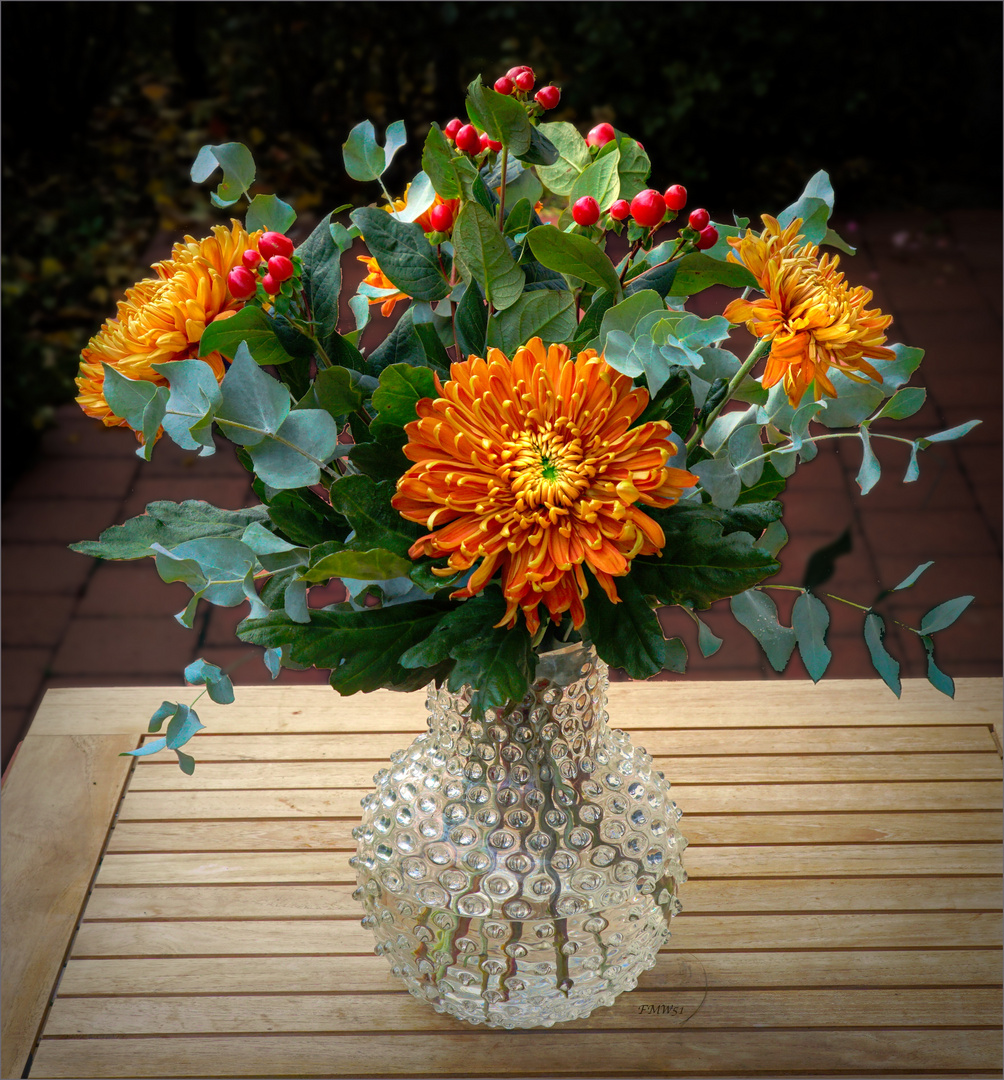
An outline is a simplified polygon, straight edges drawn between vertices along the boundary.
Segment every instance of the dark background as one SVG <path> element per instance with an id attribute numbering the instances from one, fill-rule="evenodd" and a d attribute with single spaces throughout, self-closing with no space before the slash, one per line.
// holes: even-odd
<path id="1" fill-rule="evenodd" d="M 276 191 L 307 216 L 347 201 L 370 202 L 374 190 L 355 191 L 343 172 L 340 147 L 352 125 L 368 116 L 379 128 L 404 117 L 411 138 L 386 180 L 394 191 L 417 169 L 427 123 L 461 114 L 466 83 L 480 72 L 488 82 L 521 61 L 562 88 L 562 104 L 549 116 L 587 127 L 606 119 L 641 139 L 656 164 L 652 185 L 685 184 L 695 204 L 721 215 L 786 206 L 818 167 L 829 170 L 843 216 L 883 208 L 941 212 L 961 206 L 999 206 L 1001 183 L 1001 4 L 993 3 L 228 3 L 42 3 L 9 1 L 3 4 L 3 457 L 5 494 L 58 404 L 73 399 L 77 356 L 129 284 L 146 274 L 150 253 L 188 231 L 204 236 L 217 216 L 187 173 L 201 144 L 238 140 L 254 148 L 262 189 Z"/>

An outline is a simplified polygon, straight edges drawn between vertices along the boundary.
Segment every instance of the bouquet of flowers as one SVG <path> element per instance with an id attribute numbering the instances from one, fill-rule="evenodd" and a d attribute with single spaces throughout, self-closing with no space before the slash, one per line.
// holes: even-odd
<path id="1" fill-rule="evenodd" d="M 853 252 L 829 226 L 834 194 L 825 172 L 811 177 L 798 201 L 751 228 L 748 218 L 715 223 L 678 182 L 663 191 L 650 187 L 651 161 L 639 141 L 603 122 L 584 135 L 571 122 L 547 120 L 561 93 L 519 65 L 487 86 L 477 77 L 466 91 L 467 118 L 429 125 L 420 171 L 396 198 L 381 179 L 406 139 L 403 121 L 388 126 L 382 146 L 370 121 L 354 127 L 342 148 L 348 176 L 380 187 L 383 204 L 331 211 L 297 248 L 287 236 L 296 213 L 275 194 L 255 193 L 255 161 L 239 142 L 201 148 L 191 172 L 196 183 L 223 171 L 211 202 L 224 209 L 246 201 L 246 215 L 199 241 L 188 237 L 131 290 L 81 355 L 78 402 L 106 425 L 132 428 L 147 460 L 161 435 L 204 456 L 215 452 L 217 433 L 233 443 L 261 505 L 230 511 L 201 502 L 163 503 L 73 549 L 106 559 L 153 558 L 163 580 L 185 582 L 193 597 L 176 619 L 191 627 L 198 602 L 251 606 L 238 638 L 262 647 L 268 669 L 322 667 L 340 694 L 441 684 L 472 687 L 475 714 L 518 703 L 533 680 L 539 654 L 575 641 L 592 642 L 600 658 L 637 679 L 686 668 L 683 640 L 665 636 L 656 610 L 674 604 L 693 620 L 704 656 L 721 645 L 699 614 L 723 599 L 780 671 L 797 648 L 813 681 L 827 670 L 829 616 L 816 573 L 800 585 L 771 583 L 786 536 L 777 499 L 796 466 L 812 460 L 822 439 L 851 438 L 863 448 L 858 484 L 867 493 L 881 477 L 874 442 L 893 438 L 912 446 L 905 482 L 917 479 L 921 450 L 964 435 L 975 422 L 913 440 L 887 433 L 886 425 L 920 409 L 926 391 L 909 383 L 923 356 L 919 349 L 884 344 L 891 317 L 870 306 L 871 292 L 848 282 L 825 247 Z M 195 764 L 180 748 L 202 725 L 191 705 L 166 701 L 150 720 L 150 732 L 167 732 L 132 753 L 173 749 L 187 773 Z M 899 664 L 886 650 L 879 600 L 915 582 L 929 562 L 870 602 L 844 601 L 861 610 L 864 637 L 879 676 L 899 694 Z M 959 618 L 972 596 L 937 605 L 914 630 L 927 653 L 930 682 L 950 695 L 953 681 L 935 666 L 933 635 Z M 200 659 L 184 675 L 217 702 L 233 700 L 232 683 L 221 669 Z M 737 290 L 721 315 L 705 318 L 687 310 L 688 299 L 714 284 Z M 361 241 L 367 275 L 341 315 L 342 262 Z M 370 352 L 362 343 L 375 307 L 386 317 L 403 305 L 392 331 Z M 347 590 L 344 602 L 310 606 L 310 590 L 338 579 Z M 791 627 L 781 624 L 770 589 L 796 591 Z M 744 324 L 756 340 L 745 359 L 730 351 L 730 332 Z"/>

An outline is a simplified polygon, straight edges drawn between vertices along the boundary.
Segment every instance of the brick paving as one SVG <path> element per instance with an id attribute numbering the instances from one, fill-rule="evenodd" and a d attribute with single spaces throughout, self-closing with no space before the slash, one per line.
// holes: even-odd
<path id="1" fill-rule="evenodd" d="M 1000 212 L 957 211 L 939 220 L 914 215 L 876 214 L 836 225 L 860 250 L 843 261 L 850 281 L 873 289 L 876 304 L 896 317 L 889 337 L 928 351 L 918 380 L 930 390 L 923 412 L 890 430 L 910 436 L 928 434 L 974 418 L 984 422 L 961 442 L 933 445 L 921 455 L 921 477 L 909 486 L 899 483 L 907 462 L 903 446 L 875 440 L 884 475 L 872 493 L 862 498 L 854 481 L 860 462 L 860 446 L 851 440 L 824 443 L 815 462 L 799 468 L 783 496 L 791 541 L 781 554 L 780 582 L 799 584 L 810 554 L 850 528 L 854 551 L 840 559 L 827 591 L 867 606 L 881 587 L 896 584 L 921 561 L 936 560 L 915 588 L 896 597 L 889 613 L 915 626 L 924 610 L 949 597 L 971 592 L 977 599 L 954 626 L 937 636 L 939 666 L 955 677 L 1000 675 L 1002 651 L 1002 273 Z M 47 688 L 56 686 L 164 684 L 182 686 L 181 669 L 199 655 L 233 670 L 236 683 L 270 682 L 258 650 L 237 643 L 232 631 L 246 610 L 201 606 L 193 630 L 185 630 L 171 618 L 190 596 L 183 585 L 162 583 L 150 562 L 108 564 L 72 553 L 64 545 L 126 520 L 152 499 L 202 499 L 231 508 L 255 503 L 247 476 L 224 444 L 214 457 L 199 458 L 163 441 L 148 464 L 135 457 L 133 439 L 124 431 L 107 431 L 69 405 L 58 410 L 56 426 L 45 435 L 41 456 L 3 503 L 2 745 L 5 765 Z M 797 654 L 782 677 L 773 671 L 753 640 L 720 604 L 703 618 L 725 643 L 713 658 L 701 659 L 691 621 L 679 611 L 666 613 L 666 630 L 683 636 L 691 653 L 690 674 L 676 678 L 737 679 L 807 678 Z M 832 603 L 830 679 L 874 675 L 860 632 L 861 616 L 851 607 Z M 901 660 L 903 677 L 924 676 L 924 650 L 908 631 L 890 625 L 890 649 Z M 325 682 L 323 672 L 283 672 L 287 682 Z M 316 607 L 340 598 L 336 588 L 310 593 Z M 773 593 L 783 614 L 790 612 L 791 594 Z M 710 315 L 717 297 L 705 294 L 697 305 Z"/>

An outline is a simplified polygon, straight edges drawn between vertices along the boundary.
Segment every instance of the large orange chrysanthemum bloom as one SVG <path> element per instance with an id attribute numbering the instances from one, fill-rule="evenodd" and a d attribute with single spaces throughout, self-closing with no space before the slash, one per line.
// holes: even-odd
<path id="1" fill-rule="evenodd" d="M 531 634 L 539 628 L 538 603 L 543 602 L 555 622 L 568 610 L 576 628 L 586 619 L 582 601 L 589 591 L 583 567 L 588 566 L 612 602 L 618 601 L 614 578 L 628 573 L 634 556 L 659 553 L 666 540 L 661 527 L 637 506 L 670 507 L 698 478 L 664 464 L 671 451 L 668 423 L 661 421 L 630 427 L 648 403 L 648 395 L 589 349 L 572 359 L 566 345 L 545 346 L 535 337 L 509 360 L 497 349 L 452 366 L 450 382 L 437 384 L 439 397 L 418 402 L 418 419 L 407 426 L 406 454 L 414 463 L 399 481 L 393 504 L 405 518 L 425 525 L 431 531 L 411 545 L 410 555 L 448 556 L 448 568 L 435 571 L 444 576 L 479 564 L 465 586 L 451 595 L 456 599 L 474 596 L 499 569 L 508 610 L 498 624 L 513 626 L 520 607 Z"/>
<path id="2" fill-rule="evenodd" d="M 100 419 L 107 427 L 128 426 L 125 420 L 113 415 L 105 399 L 103 361 L 127 377 L 166 386 L 168 381 L 153 369 L 154 364 L 197 357 L 202 331 L 213 319 L 231 314 L 243 305 L 228 294 L 227 275 L 240 261 L 245 249 L 256 246 L 260 231 L 249 234 L 234 220 L 231 228 L 215 226 L 210 237 L 197 241 L 189 236 L 174 246 L 170 258 L 152 266 L 158 278 L 144 279 L 126 291 L 125 299 L 119 302 L 116 317 L 106 321 L 81 354 L 80 371 L 76 381 L 79 392 L 76 400 L 86 414 Z M 222 355 L 214 352 L 202 358 L 211 368 L 219 381 L 225 372 Z"/>
<path id="3" fill-rule="evenodd" d="M 733 323 L 744 323 L 757 338 L 771 340 L 771 348 L 762 383 L 767 389 L 782 380 L 791 406 L 796 406 L 814 380 L 817 400 L 824 393 L 836 397 L 836 391 L 826 373 L 831 366 L 858 382 L 865 382 L 867 377 L 881 382 L 881 375 L 866 361 L 895 359 L 894 351 L 884 346 L 886 329 L 893 319 L 877 309 L 865 310 L 873 294 L 862 286 L 850 288 L 837 268 L 840 257 L 819 256 L 818 248 L 810 243 L 798 248 L 800 219 L 793 220 L 783 232 L 775 218 L 764 214 L 765 231 L 759 236 L 748 230 L 744 238 L 730 238 L 729 261 L 746 265 L 766 295 L 761 299 L 731 301 L 722 314 Z"/>

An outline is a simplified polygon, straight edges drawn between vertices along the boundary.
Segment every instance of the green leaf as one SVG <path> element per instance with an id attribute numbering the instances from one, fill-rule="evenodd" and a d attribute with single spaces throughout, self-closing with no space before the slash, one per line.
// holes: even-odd
<path id="1" fill-rule="evenodd" d="M 731 610 L 736 618 L 759 642 L 773 668 L 777 671 L 784 671 L 796 643 L 796 632 L 791 628 L 782 626 L 778 621 L 776 605 L 770 597 L 758 590 L 750 590 L 731 597 L 730 603 Z"/>
<path id="2" fill-rule="evenodd" d="M 279 491 L 272 496 L 267 508 L 268 518 L 274 527 L 295 544 L 310 547 L 332 540 L 343 540 L 349 531 L 347 521 L 324 500 L 308 489 L 288 491 Z"/>
<path id="3" fill-rule="evenodd" d="M 375 129 L 369 120 L 365 120 L 351 129 L 347 141 L 342 145 L 343 157 L 346 171 L 353 179 L 364 182 L 376 180 L 386 171 L 397 151 L 406 141 L 403 121 L 396 121 L 387 127 L 386 138 L 386 148 L 380 147 L 376 141 Z"/>
<path id="4" fill-rule="evenodd" d="M 855 479 L 863 495 L 868 494 L 878 481 L 881 473 L 880 465 L 871 447 L 869 434 L 867 428 L 861 427 L 858 432 L 862 443 L 862 462 L 858 473 Z"/>
<path id="5" fill-rule="evenodd" d="M 817 683 L 824 673 L 832 656 L 830 649 L 826 646 L 825 637 L 830 621 L 828 610 L 823 602 L 809 592 L 803 592 L 796 598 L 792 614 L 792 623 L 801 657 L 810 676 Z"/>
<path id="6" fill-rule="evenodd" d="M 560 232 L 555 226 L 538 226 L 527 233 L 529 245 L 534 256 L 542 265 L 565 275 L 578 278 L 597 287 L 606 289 L 617 298 L 622 297 L 622 289 L 615 268 L 606 255 L 593 243 L 582 236 Z"/>
<path id="7" fill-rule="evenodd" d="M 689 470 L 699 477 L 701 490 L 707 493 L 716 507 L 727 508 L 734 506 L 741 491 L 741 480 L 738 472 L 727 458 L 713 458 L 704 460 L 692 465 Z"/>
<path id="8" fill-rule="evenodd" d="M 560 156 L 550 165 L 538 167 L 537 172 L 541 180 L 550 191 L 559 196 L 568 196 L 577 178 L 590 164 L 592 159 L 587 145 L 583 137 L 573 125 L 567 122 L 552 122 L 540 124 L 536 130 L 554 146 Z"/>
<path id="9" fill-rule="evenodd" d="M 741 265 L 713 259 L 703 253 L 698 252 L 686 255 L 675 264 L 677 268 L 670 292 L 672 296 L 689 296 L 717 284 L 725 285 L 732 288 L 758 288 L 757 282 L 750 271 Z"/>
<path id="10" fill-rule="evenodd" d="M 926 398 L 926 389 L 917 387 L 907 387 L 897 391 L 885 404 L 874 419 L 904 419 L 916 413 L 924 405 Z"/>
<path id="11" fill-rule="evenodd" d="M 405 364 L 395 364 L 384 368 L 380 375 L 379 386 L 372 395 L 372 407 L 377 413 L 371 424 L 371 434 L 377 439 L 382 429 L 389 427 L 400 428 L 416 419 L 416 405 L 420 399 L 438 397 L 433 371 L 426 367 L 416 367 Z"/>
<path id="12" fill-rule="evenodd" d="M 617 149 L 613 152 L 598 158 L 585 168 L 576 179 L 568 196 L 573 203 L 580 198 L 587 196 L 594 198 L 599 205 L 600 211 L 606 211 L 619 196 L 620 190 L 620 177 L 618 169 L 620 162 L 620 154 Z"/>
<path id="13" fill-rule="evenodd" d="M 613 604 L 597 581 L 590 574 L 589 591 L 584 601 L 589 634 L 600 656 L 611 666 L 623 668 L 631 678 L 646 679 L 664 669 L 667 661 L 666 642 L 658 619 L 632 575 L 616 579 L 616 589 L 620 602 Z"/>
<path id="14" fill-rule="evenodd" d="M 935 607 L 925 614 L 920 625 L 920 634 L 929 635 L 944 629 L 953 624 L 975 599 L 971 594 L 947 601 Z"/>
<path id="15" fill-rule="evenodd" d="M 466 272 L 466 276 L 476 282 L 485 297 L 497 309 L 502 310 L 511 306 L 520 298 L 525 282 L 524 275 L 515 262 L 493 218 L 480 204 L 469 202 L 463 205 L 455 223 L 452 237 L 456 259 Z"/>
<path id="16" fill-rule="evenodd" d="M 331 234 L 331 214 L 327 214 L 303 243 L 295 250 L 302 263 L 302 282 L 304 293 L 314 325 L 314 333 L 325 349 L 336 332 L 339 318 L 339 297 L 342 279 L 341 268 L 341 251 Z"/>
<path id="17" fill-rule="evenodd" d="M 521 197 L 506 211 L 504 223 L 504 232 L 507 237 L 514 238 L 528 231 L 533 214 L 533 206 L 528 198 Z"/>
<path id="18" fill-rule="evenodd" d="M 927 676 L 929 681 L 934 687 L 947 696 L 954 699 L 955 687 L 954 680 L 937 667 L 934 660 L 934 641 L 930 636 L 920 635 L 927 655 Z"/>
<path id="19" fill-rule="evenodd" d="M 916 442 L 919 449 L 924 449 L 931 444 L 940 442 L 951 441 L 960 438 L 980 424 L 981 420 L 972 420 L 963 424 L 932 435 L 920 438 Z"/>
<path id="20" fill-rule="evenodd" d="M 187 666 L 184 671 L 184 677 L 187 683 L 199 685 L 205 685 L 210 699 L 219 704 L 228 704 L 234 702 L 234 693 L 232 681 L 218 666 L 200 658 Z"/>
<path id="21" fill-rule="evenodd" d="M 288 415 L 292 404 L 288 390 L 262 370 L 252 357 L 245 344 L 241 343 L 235 351 L 234 359 L 221 384 L 222 400 L 215 418 L 226 436 L 233 442 L 246 447 L 257 445 L 270 435 L 276 434 Z"/>
<path id="22" fill-rule="evenodd" d="M 255 506 L 236 511 L 219 509 L 206 502 L 193 500 L 184 502 L 156 501 L 149 504 L 145 513 L 103 531 L 97 541 L 83 541 L 70 545 L 71 550 L 103 559 L 132 560 L 155 555 L 154 544 L 170 550 L 188 541 L 213 538 L 230 538 L 239 540 L 248 525 L 255 522 L 264 523 L 269 520 L 265 506 Z"/>
<path id="23" fill-rule="evenodd" d="M 303 409 L 290 412 L 273 436 L 250 446 L 249 450 L 257 476 L 270 487 L 280 490 L 312 486 L 320 482 L 322 468 L 340 452 L 349 453 L 350 446 L 339 447 L 339 428 L 329 412 L 318 409 Z"/>
<path id="24" fill-rule="evenodd" d="M 630 296 L 643 290 L 652 290 L 661 297 L 668 296 L 673 286 L 680 263 L 673 261 L 654 266 L 631 279 L 625 286 L 625 294 Z"/>
<path id="25" fill-rule="evenodd" d="M 532 129 L 525 110 L 520 102 L 512 96 L 500 94 L 493 89 L 483 86 L 480 74 L 468 86 L 466 104 L 468 114 L 474 124 L 489 135 L 493 140 L 502 142 L 517 158 L 523 155 L 530 149 Z"/>
<path id="26" fill-rule="evenodd" d="M 539 127 L 531 127 L 530 138 L 530 145 L 526 151 L 515 156 L 529 165 L 542 166 L 548 166 L 557 162 L 560 156 L 558 150 L 540 130 Z"/>
<path id="27" fill-rule="evenodd" d="M 888 652 L 882 642 L 886 632 L 885 623 L 881 616 L 871 611 L 866 614 L 864 622 L 864 637 L 874 668 L 889 688 L 899 697 L 901 696 L 901 684 L 899 676 L 900 664 Z"/>
<path id="28" fill-rule="evenodd" d="M 155 733 L 160 731 L 164 721 L 175 715 L 178 707 L 177 703 L 173 703 L 165 700 L 152 715 L 148 725 L 148 733 Z"/>
<path id="29" fill-rule="evenodd" d="M 273 194 L 258 194 L 251 201 L 246 216 L 246 226 L 248 233 L 259 229 L 284 233 L 291 227 L 296 218 L 296 213 L 291 206 Z"/>
<path id="30" fill-rule="evenodd" d="M 661 296 L 653 290 L 641 290 L 631 295 L 621 302 L 608 308 L 603 314 L 598 335 L 588 345 L 601 353 L 605 350 L 607 334 L 613 331 L 620 331 L 630 336 L 633 335 L 639 323 L 646 316 L 657 312 L 666 313 L 666 307 Z"/>
<path id="31" fill-rule="evenodd" d="M 530 636 L 524 624 L 520 622 L 512 629 L 499 628 L 487 630 L 478 637 L 454 648 L 457 658 L 449 677 L 448 686 L 455 693 L 465 686 L 472 687 L 471 706 L 472 717 L 480 715 L 488 708 L 505 708 L 508 704 L 520 701 L 529 689 L 536 668 L 537 658 L 533 650 Z"/>
<path id="32" fill-rule="evenodd" d="M 619 151 L 618 171 L 620 179 L 619 197 L 630 200 L 647 187 L 648 178 L 651 171 L 651 163 L 648 156 L 636 140 L 626 136 L 618 139 L 616 144 Z M 608 147 L 614 144 L 608 143 Z"/>
<path id="33" fill-rule="evenodd" d="M 357 411 L 361 408 L 365 399 L 365 391 L 362 377 L 356 371 L 342 367 L 330 367 L 318 370 L 314 383 L 314 392 L 317 403 L 333 417 L 341 417 Z"/>
<path id="34" fill-rule="evenodd" d="M 829 246 L 834 247 L 852 256 L 856 253 L 856 248 L 852 247 L 831 228 L 828 227 L 819 243 L 819 246 Z"/>
<path id="35" fill-rule="evenodd" d="M 347 519 L 355 534 L 354 543 L 359 549 L 384 548 L 404 557 L 408 557 L 408 549 L 425 530 L 401 517 L 390 503 L 397 486 L 391 481 L 376 482 L 367 476 L 348 475 L 341 478 L 330 487 L 331 505 Z"/>
<path id="36" fill-rule="evenodd" d="M 247 305 L 231 317 L 210 323 L 203 332 L 199 345 L 199 356 L 203 357 L 217 351 L 229 359 L 235 358 L 239 346 L 244 342 L 257 363 L 261 365 L 286 363 L 293 358 L 283 347 L 276 334 L 272 319 L 259 308 L 253 305 Z"/>
<path id="37" fill-rule="evenodd" d="M 437 123 L 432 123 L 424 145 L 422 157 L 422 169 L 429 177 L 436 192 L 444 199 L 457 199 L 463 196 L 464 190 L 460 177 L 461 163 L 466 159 L 454 157 L 454 149 Z"/>
<path id="38" fill-rule="evenodd" d="M 418 689 L 430 680 L 430 669 L 404 669 L 397 660 L 400 654 L 427 637 L 442 616 L 443 606 L 425 601 L 356 611 L 345 605 L 322 611 L 310 611 L 310 624 L 299 624 L 283 613 L 273 612 L 264 618 L 245 620 L 237 629 L 240 640 L 268 648 L 281 647 L 294 663 L 331 670 L 330 683 L 342 696 L 387 687 L 405 690 Z"/>
<path id="39" fill-rule="evenodd" d="M 472 283 L 465 289 L 464 294 L 456 308 L 454 321 L 459 346 L 464 357 L 473 355 L 483 357 L 485 352 L 488 317 L 487 307 L 482 300 L 478 288 Z"/>
<path id="40" fill-rule="evenodd" d="M 807 242 L 818 245 L 828 232 L 827 223 L 833 208 L 834 196 L 833 189 L 827 173 L 821 169 L 810 179 L 798 200 L 777 214 L 777 220 L 782 229 L 786 228 L 796 217 L 804 220 L 800 232 L 805 238 Z"/>
<path id="41" fill-rule="evenodd" d="M 766 461 L 760 478 L 757 482 L 742 490 L 736 501 L 737 506 L 752 502 L 758 502 L 775 498 L 785 490 L 786 482 L 770 461 Z"/>
<path id="42" fill-rule="evenodd" d="M 412 562 L 392 552 L 379 548 L 362 551 L 343 548 L 324 555 L 316 561 L 312 561 L 310 567 L 301 575 L 304 580 L 311 582 L 326 582 L 332 578 L 349 578 L 366 581 L 388 580 L 408 574 L 412 567 Z"/>
<path id="43" fill-rule="evenodd" d="M 425 348 L 414 323 L 412 310 L 410 307 L 401 315 L 392 331 L 376 349 L 367 357 L 367 365 L 369 372 L 375 375 L 388 366 L 398 363 L 421 365 L 426 363 L 426 355 Z"/>
<path id="44" fill-rule="evenodd" d="M 452 606 L 443 617 L 430 635 L 401 655 L 400 662 L 404 667 L 413 668 L 430 667 L 457 657 L 461 653 L 470 655 L 469 643 L 483 635 L 504 617 L 506 604 L 500 592 L 493 588 Z"/>
<path id="45" fill-rule="evenodd" d="M 769 553 L 754 547 L 754 538 L 744 531 L 726 532 L 729 511 L 719 510 L 713 507 L 677 505 L 664 511 L 648 511 L 663 529 L 666 539 L 661 557 L 640 555 L 633 560 L 631 576 L 645 595 L 655 595 L 662 603 L 691 605 L 697 610 L 707 609 L 716 600 L 742 592 L 778 571 L 779 565 Z"/>
<path id="46" fill-rule="evenodd" d="M 498 313 L 489 320 L 487 331 L 487 344 L 500 348 L 510 359 L 518 347 L 535 337 L 540 337 L 545 345 L 564 341 L 574 333 L 577 324 L 574 301 L 571 293 L 557 290 L 539 290 L 523 294 L 514 305 Z"/>
<path id="47" fill-rule="evenodd" d="M 216 452 L 212 434 L 212 423 L 222 396 L 216 377 L 209 365 L 199 360 L 183 360 L 152 365 L 155 371 L 167 378 L 171 391 L 162 423 L 165 431 L 175 443 L 185 449 L 200 451 L 200 455 L 205 456 Z"/>
<path id="48" fill-rule="evenodd" d="M 391 480 L 396 482 L 407 470 L 412 463 L 403 455 L 403 448 L 407 442 L 407 437 L 401 429 L 385 428 L 378 432 L 378 437 L 365 442 L 357 442 L 352 448 L 349 454 L 349 460 L 360 472 L 377 481 Z"/>
<path id="49" fill-rule="evenodd" d="M 240 143 L 233 142 L 214 146 L 206 144 L 201 148 L 191 169 L 191 177 L 194 183 L 202 183 L 209 178 L 218 167 L 222 167 L 225 176 L 210 198 L 214 205 L 221 208 L 232 205 L 248 192 L 255 179 L 255 166 L 253 158 L 247 147 Z"/>
<path id="50" fill-rule="evenodd" d="M 126 420 L 131 428 L 143 436 L 143 446 L 137 450 L 138 455 L 150 460 L 157 433 L 165 416 L 170 395 L 168 389 L 144 380 L 133 380 L 123 375 L 114 368 L 103 362 L 104 375 L 103 390 L 106 401 L 114 414 Z"/>
<path id="51" fill-rule="evenodd" d="M 921 564 L 897 585 L 892 588 L 890 592 L 900 591 L 908 588 L 914 585 L 924 571 L 934 564 L 933 560 Z"/>
<path id="52" fill-rule="evenodd" d="M 718 651 L 723 643 L 723 639 L 716 636 L 710 629 L 696 614 L 692 613 L 698 629 L 698 644 L 703 656 L 706 657 L 713 655 Z"/>
<path id="53" fill-rule="evenodd" d="M 362 207 L 353 211 L 350 216 L 361 231 L 368 249 L 376 259 L 382 271 L 398 290 L 415 299 L 430 301 L 441 300 L 449 294 L 450 287 L 437 258 L 435 250 L 428 241 L 420 225 L 399 221 L 385 211 L 370 207 Z"/>

